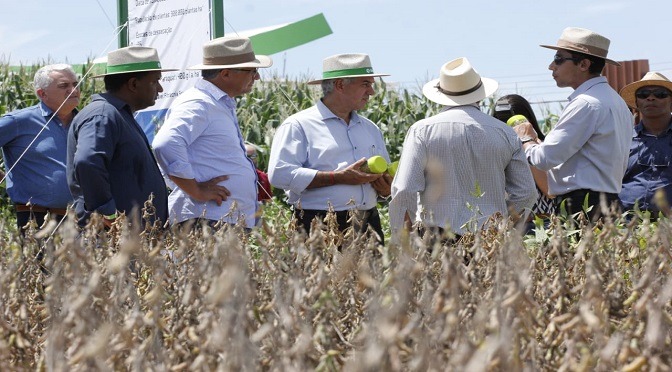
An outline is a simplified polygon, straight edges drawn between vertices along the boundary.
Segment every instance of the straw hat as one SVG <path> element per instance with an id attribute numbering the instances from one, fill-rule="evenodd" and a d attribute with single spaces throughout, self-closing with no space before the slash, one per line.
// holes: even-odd
<path id="1" fill-rule="evenodd" d="M 462 57 L 451 61 L 443 65 L 440 70 L 440 77 L 425 84 L 422 90 L 424 96 L 434 102 L 444 105 L 454 106 L 471 104 L 480 101 L 493 94 L 498 89 L 498 83 L 494 80 L 487 78 L 482 78 L 472 67 L 467 58 Z"/>
<path id="2" fill-rule="evenodd" d="M 606 62 L 620 67 L 620 63 L 607 58 L 608 50 L 610 43 L 609 39 L 590 30 L 576 27 L 569 27 L 564 29 L 556 46 L 546 45 L 539 45 L 542 47 L 557 50 L 565 50 L 578 52 L 605 59 Z"/>
<path id="3" fill-rule="evenodd" d="M 320 84 L 322 81 L 340 78 L 371 77 L 389 76 L 389 74 L 378 74 L 374 73 L 368 54 L 340 54 L 325 58 L 323 61 L 323 75 L 321 79 L 309 81 L 308 84 Z"/>
<path id="4" fill-rule="evenodd" d="M 229 37 L 222 37 L 211 40 L 207 42 L 203 45 L 203 63 L 187 68 L 190 70 L 223 69 L 230 68 L 242 68 L 246 67 L 253 68 L 266 68 L 272 66 L 273 63 L 270 57 L 263 55 L 255 55 L 250 39 L 245 37 L 231 36 Z"/>
<path id="5" fill-rule="evenodd" d="M 107 55 L 106 73 L 94 76 L 94 78 L 101 77 L 108 75 L 123 74 L 127 73 L 153 71 L 176 71 L 176 69 L 162 69 L 157 50 L 150 47 L 130 46 L 111 51 Z"/>
<path id="6" fill-rule="evenodd" d="M 672 82 L 659 72 L 648 72 L 641 80 L 628 84 L 621 89 L 619 93 L 629 107 L 636 108 L 636 104 L 635 93 L 641 88 L 647 86 L 656 86 L 663 87 L 672 92 Z"/>

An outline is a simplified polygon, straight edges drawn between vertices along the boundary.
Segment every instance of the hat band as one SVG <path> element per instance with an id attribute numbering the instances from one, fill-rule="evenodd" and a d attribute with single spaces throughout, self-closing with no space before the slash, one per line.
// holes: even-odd
<path id="1" fill-rule="evenodd" d="M 442 93 L 446 95 L 453 96 L 461 96 L 466 95 L 475 91 L 479 89 L 482 85 L 482 80 L 479 79 L 479 81 L 477 85 L 467 90 L 462 91 L 458 92 L 449 91 L 441 88 L 440 85 L 437 84 L 436 88 Z"/>
<path id="2" fill-rule="evenodd" d="M 336 78 L 344 76 L 357 75 L 365 75 L 374 73 L 372 67 L 362 67 L 364 68 L 359 68 L 347 69 L 327 71 L 323 72 L 323 79 L 327 79 Z"/>
<path id="3" fill-rule="evenodd" d="M 242 54 L 228 56 L 208 57 L 203 58 L 204 65 L 232 65 L 244 63 L 251 62 L 255 60 L 255 56 L 254 52 L 250 52 Z"/>
<path id="4" fill-rule="evenodd" d="M 115 73 L 134 72 L 138 71 L 153 70 L 160 70 L 161 66 L 159 61 L 150 61 L 146 62 L 139 62 L 123 64 L 115 65 L 108 65 L 106 69 L 108 74 Z"/>
<path id="5" fill-rule="evenodd" d="M 582 52 L 587 54 L 599 56 L 605 59 L 609 51 L 598 47 L 583 44 L 575 43 L 563 40 L 559 40 L 557 44 L 558 47 L 569 49 Z"/>

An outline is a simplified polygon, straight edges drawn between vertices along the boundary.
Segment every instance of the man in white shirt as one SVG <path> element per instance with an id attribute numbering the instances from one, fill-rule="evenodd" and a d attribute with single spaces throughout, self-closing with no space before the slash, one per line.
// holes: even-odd
<path id="1" fill-rule="evenodd" d="M 592 220 L 600 215 L 600 198 L 602 194 L 609 204 L 617 202 L 627 164 L 632 131 L 632 116 L 625 103 L 614 89 L 610 87 L 605 77 L 600 76 L 606 62 L 615 65 L 620 64 L 607 58 L 610 40 L 587 29 L 570 27 L 564 30 L 556 46 L 540 45 L 557 51 L 552 62 L 549 66 L 558 87 L 570 87 L 575 90 L 569 97 L 569 102 L 563 111 L 556 126 L 549 132 L 543 143 L 539 143 L 534 130 L 528 122 L 514 128 L 523 142 L 526 155 L 530 164 L 548 173 L 549 194 L 558 196 L 558 203 L 563 203 L 570 213 L 581 211 L 585 200 L 594 208 L 588 214 Z"/>
<path id="2" fill-rule="evenodd" d="M 367 173 L 359 169 L 370 156 L 381 155 L 389 164 L 389 158 L 381 131 L 373 122 L 357 114 L 357 110 L 363 109 L 374 92 L 374 77 L 388 75 L 374 73 L 368 54 L 342 54 L 325 58 L 323 65 L 323 77 L 308 84 L 322 84 L 323 98 L 312 107 L 289 117 L 278 129 L 273 140 L 269 163 L 269 177 L 272 185 L 288 191 L 290 204 L 294 205 L 294 214 L 303 228 L 308 232 L 315 217 L 324 218 L 328 211 L 335 211 L 340 231 L 348 228 L 348 211 L 353 211 L 359 221 L 357 229 L 364 233 L 369 226 L 377 233 L 379 240 L 383 242 L 383 233 L 376 205 L 378 196 L 389 197 L 391 179 L 389 175 Z"/>
<path id="3" fill-rule="evenodd" d="M 392 186 L 392 200 L 390 204 L 390 223 L 394 235 L 403 228 L 409 229 L 416 220 L 421 222 L 421 231 L 431 231 L 433 239 L 450 240 L 448 233 L 458 236 L 479 230 L 487 220 L 495 214 L 508 215 L 509 209 L 519 213 L 532 207 L 537 198 L 535 184 L 518 139 L 514 131 L 504 123 L 480 110 L 477 104 L 497 91 L 498 83 L 491 79 L 481 77 L 473 68 L 466 58 L 458 58 L 443 65 L 440 71 L 440 77 L 425 84 L 423 94 L 430 100 L 445 106 L 440 113 L 417 122 L 411 126 L 404 141 L 400 162 Z"/>
<path id="4" fill-rule="evenodd" d="M 189 68 L 202 71 L 202 79 L 175 100 L 168 111 L 166 120 L 154 139 L 153 144 L 157 159 L 163 171 L 176 186 L 169 196 L 169 219 L 171 223 L 204 222 L 213 227 L 220 221 L 231 225 L 239 223 L 248 228 L 254 227 L 257 201 L 256 172 L 253 162 L 246 156 L 246 151 L 236 114 L 236 103 L 234 97 L 249 93 L 255 81 L 259 79 L 258 68 L 270 67 L 273 61 L 267 56 L 255 55 L 249 39 L 241 37 L 222 37 L 207 42 L 204 46 L 203 63 Z"/>

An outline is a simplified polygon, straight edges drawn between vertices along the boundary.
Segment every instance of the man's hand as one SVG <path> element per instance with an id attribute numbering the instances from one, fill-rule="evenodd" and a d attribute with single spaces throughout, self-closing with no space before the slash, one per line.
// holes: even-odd
<path id="1" fill-rule="evenodd" d="M 524 122 L 524 123 L 517 125 L 513 128 L 514 130 L 517 134 L 519 138 L 531 137 L 532 138 L 536 139 L 538 136 L 531 123 L 527 122 Z"/>
<path id="2" fill-rule="evenodd" d="M 358 161 L 352 164 L 346 168 L 342 170 L 335 173 L 336 184 L 341 184 L 358 185 L 362 184 L 371 183 L 377 180 L 382 177 L 382 174 L 372 174 L 361 171 L 360 169 L 367 160 L 366 158 L 363 158 Z"/>
<path id="3" fill-rule="evenodd" d="M 386 197 L 390 196 L 391 192 L 391 185 L 393 178 L 387 173 L 383 173 L 381 177 L 372 182 L 371 183 L 372 187 L 376 190 L 377 194 L 382 197 Z"/>
<path id="4" fill-rule="evenodd" d="M 169 176 L 171 180 L 191 197 L 199 202 L 215 201 L 219 207 L 231 194 L 230 191 L 225 187 L 217 184 L 228 179 L 228 175 L 222 175 L 213 178 L 207 181 L 198 182 L 194 179 L 186 179 L 173 176 Z"/>

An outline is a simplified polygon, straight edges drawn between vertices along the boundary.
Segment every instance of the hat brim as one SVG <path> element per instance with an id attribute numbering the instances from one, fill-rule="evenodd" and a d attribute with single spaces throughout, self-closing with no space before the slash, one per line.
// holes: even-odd
<path id="1" fill-rule="evenodd" d="M 594 56 L 600 58 L 605 59 L 605 62 L 617 66 L 621 66 L 621 64 L 620 63 L 605 57 L 597 55 L 592 53 L 588 53 L 584 51 L 576 49 L 565 47 L 561 47 L 549 45 L 540 45 L 540 47 L 556 50 L 563 50 L 582 53 L 588 55 Z"/>
<path id="2" fill-rule="evenodd" d="M 118 72 L 101 74 L 93 76 L 91 77 L 94 78 L 99 78 L 110 75 L 116 75 L 134 73 L 141 72 L 145 72 L 158 71 L 162 72 L 179 71 L 179 69 L 146 69 L 144 70 L 135 70 Z"/>
<path id="3" fill-rule="evenodd" d="M 239 68 L 267 68 L 272 66 L 273 62 L 271 58 L 267 56 L 263 55 L 255 55 L 255 60 L 243 63 L 227 65 L 220 65 L 200 64 L 192 66 L 187 68 L 187 70 L 209 70 L 216 69 Z"/>
<path id="4" fill-rule="evenodd" d="M 312 85 L 320 84 L 322 81 L 340 79 L 350 78 L 367 77 L 377 77 L 390 76 L 390 74 L 362 74 L 358 75 L 352 75 L 338 76 L 338 77 L 318 79 L 309 81 L 307 84 Z"/>
<path id="5" fill-rule="evenodd" d="M 498 82 L 492 79 L 481 77 L 482 86 L 470 93 L 464 95 L 454 96 L 447 95 L 438 90 L 438 86 L 440 79 L 435 79 L 430 81 L 423 86 L 422 92 L 425 97 L 431 101 L 443 105 L 454 106 L 471 104 L 482 100 L 494 94 L 498 88 Z"/>
<path id="6" fill-rule="evenodd" d="M 630 108 L 637 108 L 636 103 L 636 99 L 635 94 L 637 90 L 643 87 L 650 86 L 657 86 L 666 88 L 672 92 L 672 82 L 670 82 L 659 80 L 639 80 L 641 81 L 634 82 L 625 86 L 620 90 L 619 94 Z"/>

